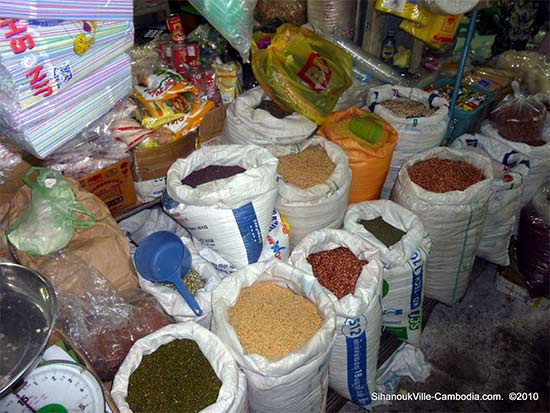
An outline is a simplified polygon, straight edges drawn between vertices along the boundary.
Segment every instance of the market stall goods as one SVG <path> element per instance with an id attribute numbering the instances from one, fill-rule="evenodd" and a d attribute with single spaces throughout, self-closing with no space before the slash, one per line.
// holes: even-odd
<path id="1" fill-rule="evenodd" d="M 228 178 L 247 170 L 239 166 L 219 165 L 211 165 L 194 171 L 181 180 L 182 184 L 195 188 L 202 184 L 216 180 Z"/>
<path id="2" fill-rule="evenodd" d="M 481 181 L 485 178 L 481 170 L 464 161 L 457 161 L 446 159 L 434 158 L 430 158 L 415 163 L 408 167 L 407 171 L 411 180 L 424 189 L 431 192 L 442 193 L 453 191 L 463 191 L 475 184 Z"/>
<path id="3" fill-rule="evenodd" d="M 264 110 L 270 113 L 270 114 L 278 119 L 282 119 L 286 117 L 291 115 L 293 113 L 286 110 L 271 100 L 266 99 L 262 99 L 261 103 L 255 108 L 257 109 Z"/>
<path id="4" fill-rule="evenodd" d="M 379 258 L 379 251 L 375 246 L 359 236 L 342 230 L 332 229 L 324 229 L 310 233 L 298 244 L 291 255 L 289 262 L 317 278 L 335 305 L 336 319 L 336 335 L 329 363 L 330 387 L 342 396 L 362 406 L 368 406 L 372 400 L 371 392 L 375 391 L 376 369 L 382 325 L 382 308 L 380 303 L 382 264 Z"/>
<path id="5" fill-rule="evenodd" d="M 286 182 L 297 186 L 302 189 L 306 189 L 318 184 L 325 182 L 333 174 L 336 165 L 332 162 L 327 153 L 320 145 L 315 146 L 310 146 L 299 152 L 294 154 L 279 156 L 278 172 Z"/>
<path id="6" fill-rule="evenodd" d="M 423 103 L 409 99 L 399 99 L 395 100 L 384 100 L 379 104 L 392 112 L 397 116 L 408 118 L 414 118 L 431 116 L 436 111 Z"/>
<path id="7" fill-rule="evenodd" d="M 303 346 L 315 333 L 321 325 L 322 320 L 313 303 L 285 288 L 266 282 L 261 282 L 252 285 L 242 290 L 236 303 L 229 311 L 229 322 L 235 330 L 241 344 L 246 352 L 250 354 L 259 354 L 271 360 L 279 359 Z"/>
<path id="8" fill-rule="evenodd" d="M 220 381 L 209 362 L 204 356 L 196 342 L 189 340 L 175 340 L 158 348 L 152 353 L 143 357 L 138 367 L 130 376 L 126 400 L 134 413 L 157 411 L 200 411 L 216 402 L 221 385 Z"/>
<path id="9" fill-rule="evenodd" d="M 422 308 L 427 262 L 431 247 L 431 242 L 420 219 L 410 211 L 391 201 L 383 200 L 378 200 L 349 205 L 344 222 L 344 230 L 357 234 L 371 243 L 380 251 L 380 257 L 384 265 L 382 274 L 383 278 L 382 297 L 384 330 L 416 346 L 419 346 L 422 324 Z"/>
<path id="10" fill-rule="evenodd" d="M 489 159 L 476 153 L 446 148 L 435 148 L 419 154 L 413 157 L 402 166 L 390 198 L 411 211 L 420 218 L 426 231 L 430 236 L 432 244 L 427 275 L 425 281 L 425 295 L 449 305 L 459 301 L 465 293 L 468 286 L 470 274 L 483 229 L 490 200 L 492 197 L 491 184 L 493 177 L 492 167 Z M 449 181 L 443 181 L 437 176 L 447 174 L 441 165 L 458 165 L 460 173 L 466 173 L 458 178 L 449 175 Z M 428 169 L 421 175 L 418 168 L 413 168 L 421 162 L 422 167 L 433 165 L 441 169 Z M 430 191 L 415 183 L 415 179 L 423 185 L 438 192 Z M 414 173 L 411 177 L 411 168 Z"/>

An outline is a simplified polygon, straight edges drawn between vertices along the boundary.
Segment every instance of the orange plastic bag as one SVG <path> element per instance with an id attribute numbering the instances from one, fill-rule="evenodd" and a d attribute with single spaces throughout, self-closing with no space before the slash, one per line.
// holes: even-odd
<path id="1" fill-rule="evenodd" d="M 353 203 L 371 200 L 379 199 L 381 191 L 389 169 L 394 149 L 399 135 L 392 126 L 382 118 L 367 111 L 354 107 L 342 111 L 336 112 L 329 116 L 319 131 L 318 134 L 338 144 L 346 153 L 349 159 L 349 165 L 352 171 L 352 179 L 349 197 L 349 203 Z M 375 120 L 387 134 L 386 142 L 382 146 L 377 148 L 358 138 L 345 137 L 336 132 L 336 125 L 347 119 L 351 119 L 369 113 L 369 118 Z"/>

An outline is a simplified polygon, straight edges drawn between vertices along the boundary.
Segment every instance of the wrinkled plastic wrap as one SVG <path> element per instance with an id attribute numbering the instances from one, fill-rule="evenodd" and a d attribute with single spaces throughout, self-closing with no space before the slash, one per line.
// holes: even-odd
<path id="1" fill-rule="evenodd" d="M 46 168 L 32 167 L 22 180 L 32 189 L 32 198 L 30 203 L 14 225 L 8 229 L 8 237 L 10 241 L 17 249 L 36 256 L 43 256 L 65 247 L 71 240 L 75 229 L 86 228 L 95 223 L 95 215 L 90 212 L 77 200 L 69 184 L 60 173 Z M 39 175 L 35 183 L 30 177 L 38 170 Z"/>
<path id="2" fill-rule="evenodd" d="M 527 90 L 530 94 L 541 93 L 550 93 L 550 62 L 544 54 L 534 51 L 524 51 L 508 50 L 494 58 L 490 63 L 493 67 L 514 71 L 518 77 L 523 77 L 523 82 Z"/>
<path id="3" fill-rule="evenodd" d="M 490 118 L 494 127 L 503 138 L 511 141 L 525 143 L 532 146 L 539 146 L 543 144 L 542 135 L 544 129 L 547 112 L 545 105 L 531 96 L 526 96 L 520 91 L 518 82 L 512 82 L 513 94 L 507 96 L 490 114 Z"/>
<path id="4" fill-rule="evenodd" d="M 9 174 L 22 160 L 21 155 L 16 152 L 12 151 L 9 147 L 5 146 L 1 141 L 0 143 L 0 186 L 4 183 L 6 178 Z"/>
<path id="5" fill-rule="evenodd" d="M 111 380 L 135 341 L 168 324 L 173 322 L 162 310 L 154 297 L 138 289 L 132 289 L 121 291 L 116 290 L 103 275 L 75 255 L 69 254 L 57 254 L 41 268 L 41 272 L 48 276 L 55 288 L 59 306 L 59 325 L 80 351 L 88 358 L 101 380 Z"/>
<path id="6" fill-rule="evenodd" d="M 352 0 L 307 0 L 307 10 L 308 22 L 317 30 L 322 30 L 329 33 L 339 30 L 345 38 L 352 39 L 354 34 L 355 19 L 357 2 Z"/>
<path id="7" fill-rule="evenodd" d="M 523 274 L 527 288 L 531 295 L 536 296 L 550 296 L 550 183 L 548 180 L 544 185 L 540 187 L 530 203 L 521 210 L 517 252 L 518 264 L 519 271 Z"/>
<path id="8" fill-rule="evenodd" d="M 240 54 L 244 61 L 248 63 L 252 33 L 253 15 L 257 0 L 190 0 L 190 2 L 209 22 L 215 29 L 219 31 Z"/>

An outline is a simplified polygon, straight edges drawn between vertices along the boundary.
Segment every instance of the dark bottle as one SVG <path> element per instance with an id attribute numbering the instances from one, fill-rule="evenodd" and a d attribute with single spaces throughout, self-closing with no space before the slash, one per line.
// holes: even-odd
<path id="1" fill-rule="evenodd" d="M 395 34 L 393 31 L 389 31 L 382 45 L 381 58 L 386 64 L 393 65 L 393 57 L 396 51 L 396 47 Z"/>

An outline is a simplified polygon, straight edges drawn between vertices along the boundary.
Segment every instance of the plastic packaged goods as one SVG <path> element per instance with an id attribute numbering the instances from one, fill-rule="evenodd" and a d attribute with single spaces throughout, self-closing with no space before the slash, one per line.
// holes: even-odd
<path id="1" fill-rule="evenodd" d="M 425 284 L 425 295 L 449 305 L 456 303 L 462 298 L 467 289 L 471 270 L 482 233 L 490 201 L 492 197 L 491 185 L 493 178 L 493 170 L 489 159 L 476 153 L 446 148 L 434 148 L 411 157 L 402 167 L 390 198 L 417 215 L 424 225 L 424 229 L 430 236 L 432 244 Z M 464 162 L 469 165 L 469 169 L 474 168 L 475 180 L 471 174 L 462 174 L 463 178 L 468 178 L 469 182 L 460 180 L 438 182 L 437 189 L 452 188 L 451 184 L 459 184 L 465 190 L 454 190 L 439 193 L 427 190 L 411 180 L 410 167 L 421 162 L 434 159 L 445 160 L 445 166 L 440 165 L 438 169 L 425 174 L 422 184 L 430 186 L 440 180 L 444 172 L 451 172 L 447 161 Z M 466 186 L 471 182 L 481 179 L 482 180 L 472 185 Z"/>
<path id="2" fill-rule="evenodd" d="M 5 178 L 9 175 L 10 172 L 20 164 L 22 160 L 21 155 L 5 145 L 4 143 L 0 141 L 0 186 L 4 183 Z"/>
<path id="3" fill-rule="evenodd" d="M 30 18 L 39 19 L 59 19 L 61 14 L 65 20 L 131 20 L 133 16 L 133 1 L 129 0 L 119 0 L 115 3 L 109 0 L 87 0 L 76 2 L 68 2 L 61 0 L 19 0 L 10 2 L 2 2 L 0 5 L 0 15 L 4 18 L 11 18 L 26 19 Z"/>
<path id="4" fill-rule="evenodd" d="M 419 218 L 410 211 L 391 201 L 382 200 L 357 203 L 349 206 L 344 219 L 344 230 L 359 235 L 364 238 L 380 251 L 380 258 L 384 265 L 382 275 L 383 279 L 382 298 L 383 314 L 382 318 L 384 330 L 416 346 L 420 345 L 420 340 L 422 324 L 422 306 L 428 258 L 431 248 L 431 240 Z M 404 233 L 400 240 L 389 246 L 385 239 L 387 228 L 382 227 L 382 231 L 375 233 L 368 230 L 364 223 L 376 219 L 382 219 L 386 225 Z"/>
<path id="5" fill-rule="evenodd" d="M 476 255 L 488 261 L 501 266 L 509 266 L 509 247 L 511 236 L 517 226 L 516 217 L 520 208 L 521 200 L 525 185 L 528 180 L 529 170 L 529 159 L 526 155 L 519 153 L 511 154 L 495 140 L 479 134 L 473 135 L 465 134 L 455 140 L 451 146 L 455 148 L 472 150 L 490 158 L 492 162 L 494 177 L 491 188 L 495 195 L 490 203 L 480 242 Z"/>
<path id="6" fill-rule="evenodd" d="M 524 207 L 521 212 L 518 241 L 518 267 L 524 277 L 527 288 L 531 295 L 535 297 L 550 296 L 550 254 L 548 248 L 550 241 L 550 182 L 547 180 L 536 192 L 530 204 Z"/>
<path id="7" fill-rule="evenodd" d="M 429 23 L 429 13 L 418 5 L 416 1 L 410 1 L 402 0 L 398 1 L 386 0 L 377 0 L 375 4 L 375 9 L 382 12 L 392 14 L 407 20 L 409 20 L 422 25 Z"/>
<path id="8" fill-rule="evenodd" d="M 403 30 L 426 43 L 428 46 L 440 49 L 450 46 L 452 43 L 459 25 L 462 15 L 444 15 L 442 16 L 433 14 L 425 10 L 422 10 L 422 14 L 426 14 L 427 21 L 424 25 L 403 19 L 399 27 Z"/>
<path id="9" fill-rule="evenodd" d="M 326 401 L 328 390 L 328 364 L 335 333 L 335 318 L 334 305 L 319 283 L 310 275 L 285 263 L 274 261 L 250 265 L 223 280 L 213 293 L 213 306 L 214 314 L 212 330 L 227 346 L 247 379 L 248 408 L 252 411 L 271 412 L 276 413 L 283 412 L 322 411 L 326 410 Z M 276 360 L 271 360 L 258 354 L 250 354 L 246 353 L 230 321 L 229 311 L 237 302 L 243 289 L 252 285 L 267 283 L 292 291 L 293 296 L 313 304 L 322 320 L 321 326 L 305 344 L 296 350 Z M 277 318 L 277 312 L 257 316 Z M 290 322 L 288 318 L 278 319 L 279 325 Z M 287 308 L 287 314 L 293 308 Z"/>
<path id="10" fill-rule="evenodd" d="M 317 271 L 326 271 L 326 275 L 331 274 L 325 281 L 344 276 L 344 272 L 351 267 L 348 259 L 344 261 L 343 256 L 334 256 L 333 262 L 325 259 L 317 265 L 311 266 L 309 257 L 321 251 L 326 252 L 341 247 L 349 249 L 356 259 L 369 261 L 362 268 L 351 293 L 340 298 L 328 288 L 323 287 L 335 304 L 336 320 L 336 335 L 329 364 L 329 386 L 342 396 L 362 406 L 370 405 L 371 399 L 371 392 L 375 390 L 377 363 L 381 331 L 382 308 L 380 304 L 382 264 L 379 258 L 379 251 L 375 246 L 357 235 L 350 234 L 343 230 L 323 229 L 309 234 L 296 246 L 288 262 L 315 277 Z M 345 283 L 341 280 L 334 283 L 334 287 L 339 288 Z M 359 363 L 354 362 L 358 359 Z"/>
<path id="11" fill-rule="evenodd" d="M 432 13 L 442 15 L 453 15 L 464 14 L 475 8 L 479 1 L 480 0 L 459 0 L 461 1 L 453 0 L 420 0 L 420 6 L 427 9 Z"/>
<path id="12" fill-rule="evenodd" d="M 206 413 L 239 413 L 247 410 L 247 401 L 246 380 L 243 373 L 239 370 L 229 351 L 220 339 L 198 324 L 188 321 L 164 327 L 139 340 L 132 347 L 117 373 L 113 382 L 113 387 L 111 393 L 115 402 L 121 413 L 131 413 L 132 411 L 128 402 L 129 385 L 132 380 L 132 375 L 139 367 L 143 359 L 165 345 L 179 341 L 191 341 L 197 344 L 200 352 L 207 360 L 221 383 L 216 402 L 199 411 Z M 182 365 L 178 363 L 171 367 L 176 371 L 166 373 L 172 381 L 179 375 L 185 375 Z M 154 380 L 153 386 L 161 386 L 156 391 L 170 391 L 163 387 L 163 380 Z M 166 406 L 169 410 L 177 408 L 174 406 Z M 194 363 L 190 359 L 188 363 Z"/>
<path id="13" fill-rule="evenodd" d="M 240 54 L 244 62 L 248 62 L 252 33 L 254 9 L 256 5 L 257 0 L 190 0 L 190 2 L 209 22 L 215 29 L 219 31 Z"/>
<path id="14" fill-rule="evenodd" d="M 95 216 L 77 201 L 69 184 L 59 172 L 37 167 L 32 167 L 22 180 L 32 189 L 32 196 L 31 203 L 19 218 L 15 224 L 8 229 L 8 239 L 17 249 L 35 256 L 42 256 L 62 249 L 70 242 L 76 229 L 87 228 L 95 223 Z M 32 174 L 39 172 L 36 182 L 31 179 Z"/>
<path id="15" fill-rule="evenodd" d="M 258 1 L 255 11 L 255 19 L 261 24 L 268 24 L 277 18 L 280 18 L 287 22 L 291 23 L 297 26 L 301 26 L 308 22 L 308 0 L 279 0 L 276 7 L 273 7 L 273 3 L 269 0 L 258 0 Z"/>
<path id="16" fill-rule="evenodd" d="M 550 94 L 550 62 L 547 61 L 547 57 L 543 54 L 535 51 L 523 51 L 509 50 L 495 57 L 489 64 L 495 67 L 501 69 L 509 70 L 516 73 L 516 76 L 523 79 L 523 82 L 529 94 L 543 93 Z"/>
<path id="17" fill-rule="evenodd" d="M 352 59 L 344 50 L 309 30 L 286 23 L 280 26 L 274 34 L 258 32 L 254 33 L 252 47 L 252 67 L 254 75 L 265 92 L 272 100 L 288 110 L 300 113 L 318 124 L 322 123 L 331 112 L 341 95 L 351 84 Z"/>
<path id="18" fill-rule="evenodd" d="M 307 20 L 316 30 L 320 30 L 327 33 L 331 33 L 337 30 L 341 32 L 344 37 L 348 39 L 353 39 L 355 26 L 356 9 L 357 5 L 355 1 L 321 0 L 307 0 Z"/>
<path id="19" fill-rule="evenodd" d="M 508 95 L 496 108 L 491 111 L 490 116 L 493 125 L 501 137 L 507 140 L 524 143 L 533 146 L 539 146 L 545 143 L 542 139 L 542 133 L 544 129 L 547 112 L 545 105 L 531 96 L 526 96 L 521 92 L 518 82 L 512 82 L 513 95 Z"/>

